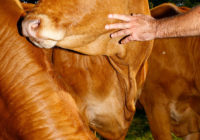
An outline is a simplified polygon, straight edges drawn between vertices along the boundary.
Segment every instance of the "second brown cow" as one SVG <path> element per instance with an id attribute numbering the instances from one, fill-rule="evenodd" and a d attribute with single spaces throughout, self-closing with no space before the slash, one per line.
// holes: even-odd
<path id="1" fill-rule="evenodd" d="M 154 48 L 152 52 L 151 56 L 149 60 L 149 70 L 145 87 L 142 93 L 140 100 L 143 105 L 149 121 L 151 130 L 155 140 L 172 140 L 171 133 L 172 132 L 177 136 L 184 138 L 184 140 L 200 140 L 200 81 L 200 67 L 199 63 L 200 57 L 200 37 L 188 37 L 186 38 L 161 39 L 155 40 Z M 188 8 L 184 7 L 180 8 L 172 4 L 163 4 L 151 10 L 153 16 L 156 18 L 161 18 L 175 15 L 180 14 L 187 11 Z"/>

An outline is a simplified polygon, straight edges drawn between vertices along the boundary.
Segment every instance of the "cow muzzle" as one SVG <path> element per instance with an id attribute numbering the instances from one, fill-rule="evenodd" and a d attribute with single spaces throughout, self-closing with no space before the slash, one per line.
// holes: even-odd
<path id="1" fill-rule="evenodd" d="M 35 18 L 32 18 L 32 16 L 28 16 L 22 21 L 22 34 L 29 39 L 32 43 L 41 48 L 50 48 L 54 47 L 57 43 L 59 41 L 63 39 L 64 35 L 64 31 L 60 29 L 55 26 L 54 21 L 53 23 L 51 19 L 44 15 L 36 15 L 38 16 L 33 16 Z"/>
<path id="2" fill-rule="evenodd" d="M 38 29 L 40 24 L 40 20 L 26 20 L 22 22 L 22 33 L 25 37 L 29 37 L 36 38 L 37 29 Z"/>

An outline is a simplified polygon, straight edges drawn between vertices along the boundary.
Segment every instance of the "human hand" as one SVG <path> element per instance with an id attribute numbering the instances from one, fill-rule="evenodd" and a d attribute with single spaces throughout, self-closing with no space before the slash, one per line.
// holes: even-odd
<path id="1" fill-rule="evenodd" d="M 108 18 L 121 20 L 126 22 L 122 23 L 118 23 L 106 25 L 105 28 L 106 29 L 110 30 L 111 29 L 120 29 L 120 30 L 116 32 L 111 34 L 112 39 L 113 38 L 121 36 L 125 36 L 125 38 L 120 42 L 123 43 L 127 43 L 134 40 L 139 41 L 144 41 L 151 40 L 155 39 L 156 35 L 156 31 L 157 25 L 156 19 L 148 15 L 136 14 L 135 14 L 131 16 L 127 15 L 114 14 L 110 14 L 109 13 Z"/>

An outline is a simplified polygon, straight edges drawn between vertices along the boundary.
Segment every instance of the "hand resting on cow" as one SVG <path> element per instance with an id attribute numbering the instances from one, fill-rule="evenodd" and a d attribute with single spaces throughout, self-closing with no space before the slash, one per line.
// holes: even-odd
<path id="1" fill-rule="evenodd" d="M 112 39 L 113 38 L 121 36 L 126 36 L 122 41 L 121 43 L 126 43 L 134 40 L 139 41 L 143 41 L 150 40 L 158 38 L 179 37 L 191 36 L 195 36 L 200 35 L 200 6 L 197 6 L 188 12 L 184 14 L 180 14 L 177 16 L 161 19 L 154 19 L 153 17 L 146 15 L 135 14 L 131 16 L 130 15 L 112 14 L 108 15 L 108 18 L 121 20 L 124 22 L 122 23 L 109 24 L 104 27 L 107 29 L 120 29 L 120 30 L 111 34 Z"/>

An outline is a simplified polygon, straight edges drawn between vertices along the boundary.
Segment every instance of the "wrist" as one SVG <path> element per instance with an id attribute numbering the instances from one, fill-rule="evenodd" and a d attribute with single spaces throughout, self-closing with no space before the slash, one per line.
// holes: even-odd
<path id="1" fill-rule="evenodd" d="M 155 20 L 155 28 L 154 26 L 155 30 L 155 35 L 154 39 L 158 38 L 162 38 L 160 36 L 159 30 L 159 27 L 160 21 L 156 19 Z"/>

